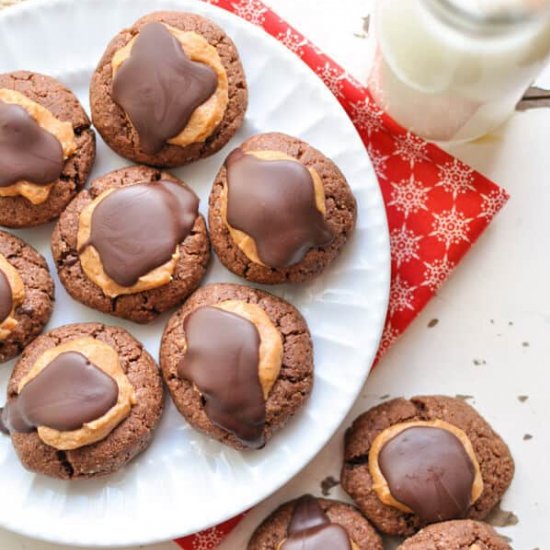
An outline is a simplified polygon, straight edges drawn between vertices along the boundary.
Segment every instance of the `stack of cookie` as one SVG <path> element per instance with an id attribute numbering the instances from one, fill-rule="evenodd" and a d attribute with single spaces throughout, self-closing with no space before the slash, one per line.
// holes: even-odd
<path id="1" fill-rule="evenodd" d="M 275 132 L 253 136 L 227 155 L 211 188 L 207 227 L 191 182 L 184 182 L 165 170 L 198 161 L 221 150 L 243 124 L 249 95 L 244 71 L 233 41 L 214 23 L 195 14 L 164 12 L 147 15 L 112 39 L 92 76 L 90 98 L 93 125 L 113 151 L 136 164 L 98 177 L 84 189 L 95 159 L 95 135 L 86 113 L 72 92 L 50 77 L 23 71 L 0 75 L 0 224 L 14 229 L 35 226 L 58 218 L 51 237 L 51 251 L 60 280 L 72 298 L 95 310 L 138 323 L 150 323 L 162 313 L 179 306 L 166 325 L 160 348 L 160 369 L 138 341 L 122 328 L 83 322 L 56 328 L 40 336 L 54 305 L 54 287 L 44 257 L 12 234 L 0 233 L 0 358 L 4 361 L 23 353 L 12 373 L 0 427 L 9 434 L 23 466 L 35 472 L 66 479 L 110 474 L 128 462 L 149 444 L 163 411 L 163 379 L 178 410 L 190 425 L 222 443 L 240 450 L 259 449 L 302 408 L 312 390 L 314 373 L 312 340 L 306 321 L 293 305 L 264 291 L 242 285 L 222 283 L 199 287 L 208 269 L 212 247 L 225 267 L 250 283 L 305 283 L 325 270 L 344 247 L 356 224 L 356 202 L 344 176 L 332 161 L 300 139 Z"/>
<path id="2" fill-rule="evenodd" d="M 329 267 L 345 245 L 356 225 L 356 202 L 343 174 L 331 160 L 299 138 L 276 133 L 254 135 L 228 154 L 214 181 L 208 204 L 208 226 L 201 214 L 192 182 L 184 182 L 165 170 L 204 159 L 223 148 L 243 124 L 248 100 L 246 77 L 234 44 L 219 26 L 195 14 L 162 12 L 148 15 L 118 34 L 108 46 L 92 78 L 90 93 L 93 125 L 113 151 L 136 164 L 101 176 L 84 189 L 95 159 L 95 137 L 88 117 L 73 93 L 50 77 L 24 71 L 0 75 L 0 224 L 14 229 L 35 226 L 58 218 L 51 239 L 51 249 L 60 280 L 72 298 L 97 311 L 139 323 L 148 323 L 164 312 L 179 306 L 166 324 L 160 347 L 160 369 L 141 343 L 121 328 L 86 322 L 55 328 L 40 336 L 54 307 L 54 285 L 44 258 L 29 245 L 11 234 L 0 231 L 0 361 L 22 354 L 13 371 L 0 426 L 10 437 L 24 467 L 35 472 L 69 480 L 114 473 L 149 445 L 163 410 L 163 380 L 179 412 L 194 429 L 238 450 L 259 449 L 301 409 L 311 392 L 314 374 L 312 341 L 306 321 L 293 305 L 262 290 L 226 282 L 199 287 L 209 265 L 211 245 L 224 267 L 250 283 L 306 283 Z M 249 543 L 249 550 L 329 549 L 334 550 L 381 550 L 380 533 L 408 537 L 401 549 L 502 550 L 510 547 L 482 520 L 498 502 L 511 481 L 514 466 L 506 445 L 468 404 L 441 396 L 386 402 L 359 417 L 347 433 L 341 483 L 357 506 L 306 496 L 282 506 L 259 527 Z"/>

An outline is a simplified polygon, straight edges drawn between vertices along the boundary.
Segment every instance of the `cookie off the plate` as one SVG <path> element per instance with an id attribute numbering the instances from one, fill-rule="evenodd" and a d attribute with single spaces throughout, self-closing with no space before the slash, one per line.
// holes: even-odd
<path id="1" fill-rule="evenodd" d="M 478 521 L 468 520 L 456 520 L 427 526 L 415 535 L 407 539 L 396 550 L 423 550 L 443 548 L 447 550 L 512 550 L 510 545 L 489 525 Z"/>
<path id="2" fill-rule="evenodd" d="M 485 518 L 502 497 L 510 484 L 514 473 L 514 463 L 507 445 L 474 408 L 459 399 L 443 396 L 418 396 L 408 400 L 401 398 L 392 400 L 372 408 L 358 417 L 346 433 L 342 485 L 360 509 L 380 531 L 392 535 L 409 536 L 428 524 L 463 518 L 479 520 Z"/>
<path id="3" fill-rule="evenodd" d="M 248 543 L 247 550 L 383 550 L 382 540 L 368 521 L 355 507 L 341 502 L 305 495 L 297 499 L 283 504 L 268 517 L 256 530 Z"/>
<path id="4" fill-rule="evenodd" d="M 196 289 L 205 273 L 210 256 L 210 250 L 205 221 L 198 211 L 199 199 L 186 184 L 169 173 L 142 166 L 135 166 L 111 172 L 93 181 L 89 189 L 83 190 L 62 214 L 52 235 L 51 245 L 60 280 L 73 298 L 99 311 L 141 323 L 150 322 L 164 311 L 180 303 Z"/>
<path id="5" fill-rule="evenodd" d="M 117 153 L 136 162 L 162 167 L 178 166 L 212 155 L 224 146 L 241 126 L 247 106 L 248 94 L 245 75 L 234 43 L 217 24 L 199 15 L 181 12 L 158 12 L 144 16 L 129 28 L 121 31 L 109 44 L 92 78 L 90 96 L 93 122 L 107 144 Z"/>
<path id="6" fill-rule="evenodd" d="M 313 353 L 311 337 L 305 320 L 295 307 L 283 300 L 268 293 L 241 285 L 220 283 L 207 285 L 197 290 L 170 319 L 165 329 L 160 348 L 160 366 L 171 396 L 179 411 L 194 428 L 219 441 L 237 449 L 261 449 L 277 430 L 281 429 L 304 404 L 309 396 L 313 382 Z"/>
<path id="7" fill-rule="evenodd" d="M 216 178 L 209 199 L 209 228 L 214 249 L 222 263 L 234 273 L 252 282 L 268 284 L 305 282 L 322 273 L 340 253 L 354 230 L 356 221 L 356 201 L 344 176 L 334 162 L 302 140 L 280 133 L 266 133 L 251 137 L 229 155 Z"/>
<path id="8" fill-rule="evenodd" d="M 86 182 L 95 158 L 95 135 L 91 128 L 88 117 L 75 95 L 58 81 L 48 76 L 26 71 L 0 74 L 0 225 L 16 228 L 35 226 L 55 219 Z"/>
<path id="9" fill-rule="evenodd" d="M 14 369 L 8 385 L 7 401 L 2 412 L 0 428 L 9 433 L 15 449 L 23 465 L 31 471 L 62 479 L 72 479 L 110 474 L 122 467 L 148 446 L 163 410 L 163 387 L 156 363 L 139 342 L 123 329 L 96 323 L 82 323 L 59 327 L 42 335 L 27 347 Z"/>

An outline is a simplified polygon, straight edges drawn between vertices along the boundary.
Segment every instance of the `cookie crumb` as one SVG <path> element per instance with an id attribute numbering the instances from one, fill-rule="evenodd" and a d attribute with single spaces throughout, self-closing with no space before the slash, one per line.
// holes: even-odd
<path id="1" fill-rule="evenodd" d="M 332 489 L 337 486 L 341 483 L 332 476 L 327 476 L 326 478 L 322 480 L 320 484 L 323 496 L 329 496 Z"/>
<path id="2" fill-rule="evenodd" d="M 545 107 L 550 107 L 550 90 L 534 86 L 529 88 L 525 94 L 522 99 L 518 104 L 516 108 L 519 111 L 524 111 L 529 109 Z"/>
<path id="3" fill-rule="evenodd" d="M 363 31 L 367 34 L 369 33 L 370 27 L 370 14 L 362 18 L 363 20 Z"/>
<path id="4" fill-rule="evenodd" d="M 464 401 L 473 400 L 474 398 L 474 396 L 465 394 L 457 394 L 456 393 L 455 398 Z"/>
<path id="5" fill-rule="evenodd" d="M 485 521 L 491 525 L 495 527 L 507 527 L 516 525 L 519 523 L 519 519 L 516 514 L 510 511 L 506 511 L 501 508 L 499 503 L 488 516 Z"/>
<path id="6" fill-rule="evenodd" d="M 1 406 L 0 408 L 0 433 L 1 433 L 8 436 L 10 435 L 10 432 L 6 426 L 2 419 L 3 408 Z"/>
<path id="7" fill-rule="evenodd" d="M 382 535 L 382 537 L 384 544 L 383 548 L 386 548 L 392 550 L 396 550 L 399 546 L 402 541 L 403 543 L 403 539 L 399 537 L 386 535 Z"/>
<path id="8" fill-rule="evenodd" d="M 519 402 L 523 403 L 526 402 L 529 398 L 529 396 L 527 395 L 519 395 L 517 398 Z"/>
<path id="9" fill-rule="evenodd" d="M 430 320 L 427 326 L 429 327 L 427 328 L 432 328 L 436 326 L 439 322 L 439 319 L 435 318 L 431 320 Z"/>

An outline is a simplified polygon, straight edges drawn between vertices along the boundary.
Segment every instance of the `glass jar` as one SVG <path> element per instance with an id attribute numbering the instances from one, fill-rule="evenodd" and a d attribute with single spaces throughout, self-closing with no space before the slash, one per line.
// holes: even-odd
<path id="1" fill-rule="evenodd" d="M 430 140 L 450 142 L 471 140 L 483 136 L 504 122 L 513 112 L 522 95 L 545 65 L 550 52 L 550 0 L 378 0 L 374 14 L 374 25 L 377 44 L 374 66 L 369 79 L 369 87 L 377 103 L 395 120 L 403 126 Z"/>

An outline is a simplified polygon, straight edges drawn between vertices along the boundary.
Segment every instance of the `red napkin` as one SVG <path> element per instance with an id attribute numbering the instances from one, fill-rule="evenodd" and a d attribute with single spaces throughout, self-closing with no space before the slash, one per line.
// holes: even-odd
<path id="1" fill-rule="evenodd" d="M 400 127 L 376 106 L 369 91 L 314 45 L 259 0 L 203 0 L 225 9 L 262 28 L 280 41 L 304 61 L 326 84 L 350 116 L 368 151 L 377 174 L 385 202 L 391 239 L 392 257 L 392 280 L 389 309 L 378 358 L 392 345 L 424 307 L 509 198 L 505 191 L 483 176 L 436 146 L 428 143 Z M 240 521 L 241 515 L 225 523 L 202 532 L 176 541 L 185 550 L 213 550 Z"/>

